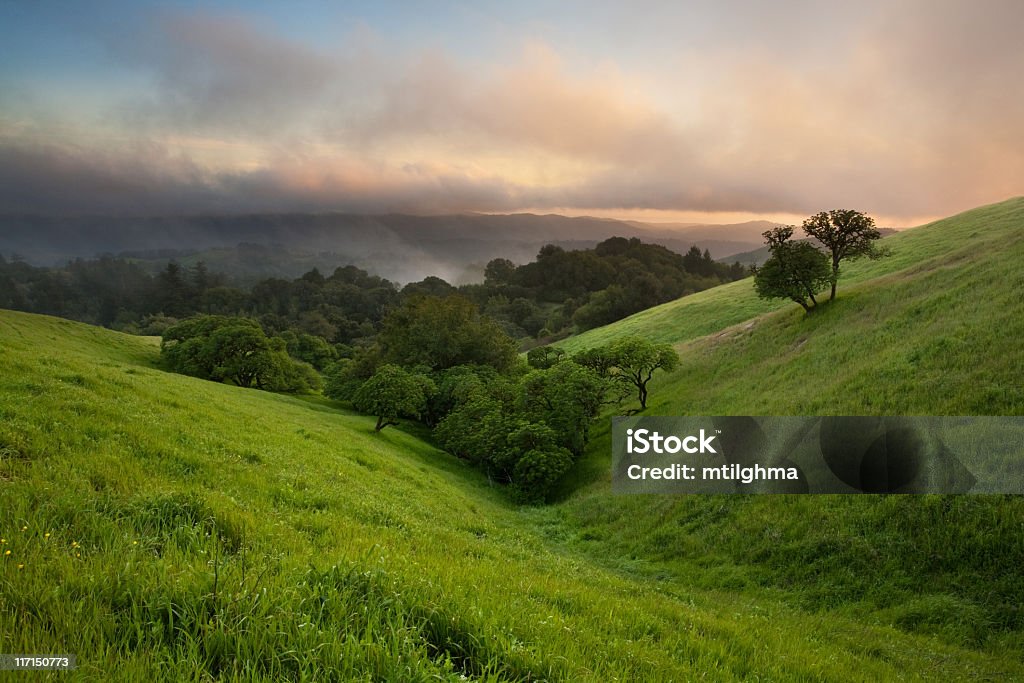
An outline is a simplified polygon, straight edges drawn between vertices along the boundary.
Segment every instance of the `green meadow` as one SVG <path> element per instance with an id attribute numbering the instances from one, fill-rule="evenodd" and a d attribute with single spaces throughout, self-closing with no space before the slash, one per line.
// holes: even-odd
<path id="1" fill-rule="evenodd" d="M 374 420 L 322 399 L 280 396 L 165 373 L 158 366 L 158 342 L 43 316 L 0 312 L 0 653 L 77 654 L 78 667 L 69 680 L 362 680 L 371 681 L 1024 680 L 1024 503 L 1005 496 L 742 496 L 616 497 L 608 491 L 610 449 L 607 418 L 554 506 L 517 507 L 482 474 L 434 447 L 416 429 L 374 431 Z M 797 305 L 758 301 L 748 279 L 688 297 L 563 342 L 572 350 L 634 333 L 677 344 L 682 367 L 652 383 L 650 414 L 1022 414 L 1024 365 L 1024 198 L 969 212 L 888 238 L 890 258 L 847 266 L 836 301 L 806 317 Z"/>

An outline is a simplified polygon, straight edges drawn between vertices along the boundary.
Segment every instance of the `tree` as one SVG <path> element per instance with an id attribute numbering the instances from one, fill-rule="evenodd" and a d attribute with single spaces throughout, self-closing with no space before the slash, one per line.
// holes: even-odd
<path id="1" fill-rule="evenodd" d="M 825 254 L 806 241 L 791 241 L 793 226 L 779 226 L 763 234 L 772 256 L 762 265 L 755 269 L 754 287 L 761 298 L 782 298 L 789 299 L 799 304 L 807 311 L 818 304 L 814 294 L 830 282 L 828 259 Z"/>
<path id="2" fill-rule="evenodd" d="M 273 391 L 296 392 L 315 390 L 320 388 L 320 378 L 312 367 L 288 356 L 284 339 L 267 337 L 257 322 L 251 319 L 222 316 L 198 316 L 168 327 L 162 335 L 161 354 L 168 367 L 173 371 L 215 381 L 229 381 L 241 387 L 253 387 Z"/>
<path id="3" fill-rule="evenodd" d="M 361 385 L 353 397 L 353 403 L 357 410 L 377 416 L 375 431 L 379 432 L 387 426 L 400 424 L 397 420 L 401 416 L 418 417 L 425 406 L 429 395 L 434 389 L 433 382 L 424 376 L 411 374 L 395 364 L 386 364 L 379 367 L 374 375 Z"/>
<path id="4" fill-rule="evenodd" d="M 192 294 L 191 289 L 185 278 L 182 268 L 178 263 L 172 261 L 156 276 L 156 284 L 157 288 L 156 299 L 161 311 L 168 316 L 179 317 L 187 315 L 189 311 L 189 302 Z"/>
<path id="5" fill-rule="evenodd" d="M 547 369 L 564 359 L 565 353 L 562 349 L 550 346 L 540 346 L 530 349 L 527 353 L 527 361 L 530 366 L 536 369 Z"/>
<path id="6" fill-rule="evenodd" d="M 441 278 L 434 276 L 428 276 L 420 281 L 407 284 L 401 291 L 401 295 L 406 298 L 417 296 L 446 297 L 456 293 L 457 289 Z"/>
<path id="7" fill-rule="evenodd" d="M 512 284 L 514 280 L 517 266 L 510 260 L 503 258 L 494 258 L 486 264 L 484 274 L 486 285 L 497 286 Z"/>
<path id="8" fill-rule="evenodd" d="M 269 341 L 258 325 L 240 322 L 226 324 L 215 329 L 204 342 L 202 353 L 206 365 L 211 368 L 210 378 L 216 380 L 229 380 L 241 387 L 250 387 L 261 382 L 262 376 L 272 372 L 275 361 Z"/>
<path id="9" fill-rule="evenodd" d="M 610 360 L 610 366 L 623 378 L 635 387 L 642 410 L 646 408 L 648 396 L 648 384 L 657 369 L 669 372 L 679 365 L 679 355 L 669 344 L 657 344 L 640 337 L 625 337 L 607 346 L 604 352 Z"/>
<path id="10" fill-rule="evenodd" d="M 463 365 L 430 374 L 437 391 L 429 398 L 422 416 L 424 423 L 431 427 L 435 427 L 456 408 L 466 402 L 472 395 L 483 391 L 485 387 L 499 381 L 499 374 L 494 369 L 487 366 L 473 366 Z"/>
<path id="11" fill-rule="evenodd" d="M 876 249 L 874 244 L 881 236 L 872 218 L 856 210 L 833 210 L 818 213 L 804 221 L 802 227 L 807 235 L 816 239 L 827 249 L 831 257 L 831 271 L 830 280 L 831 288 L 830 301 L 835 299 L 840 267 L 840 262 L 844 259 L 852 260 L 861 257 L 877 258 L 883 254 Z"/>
<path id="12" fill-rule="evenodd" d="M 297 333 L 293 330 L 287 329 L 279 336 L 285 341 L 289 355 L 310 364 L 318 371 L 324 371 L 339 358 L 337 349 L 329 344 L 323 337 L 302 333 Z"/>
<path id="13" fill-rule="evenodd" d="M 589 439 L 590 425 L 599 412 L 607 390 L 607 382 L 591 369 L 568 360 L 563 360 L 546 369 L 534 370 L 523 377 L 520 384 L 519 408 L 522 415 L 531 422 L 548 425 L 558 436 L 558 445 L 567 449 L 575 456 L 581 456 Z"/>
<path id="14" fill-rule="evenodd" d="M 516 462 L 512 475 L 515 499 L 524 503 L 543 503 L 548 499 L 554 486 L 571 467 L 573 462 L 571 453 L 563 448 L 554 447 L 546 450 L 531 449 L 523 453 Z"/>
<path id="15" fill-rule="evenodd" d="M 433 370 L 441 370 L 459 365 L 477 364 L 490 366 L 500 371 L 507 370 L 517 359 L 516 344 L 493 319 L 482 315 L 471 301 L 459 295 L 445 297 L 415 296 L 406 300 L 401 307 L 393 310 L 384 320 L 378 339 L 383 351 L 384 360 L 405 367 L 425 366 Z"/>

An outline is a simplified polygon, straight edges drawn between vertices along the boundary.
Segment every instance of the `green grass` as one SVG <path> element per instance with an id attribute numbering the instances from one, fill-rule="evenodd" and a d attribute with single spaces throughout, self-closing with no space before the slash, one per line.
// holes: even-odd
<path id="1" fill-rule="evenodd" d="M 952 639 L 938 626 L 908 634 L 907 623 L 935 624 L 937 614 L 957 613 L 958 603 L 921 601 L 896 614 L 806 608 L 779 589 L 691 583 L 652 573 L 626 554 L 598 559 L 576 538 L 587 529 L 560 519 L 558 509 L 515 508 L 479 474 L 414 437 L 391 428 L 375 436 L 372 418 L 351 415 L 326 403 L 279 396 L 167 374 L 156 369 L 156 342 L 40 316 L 0 311 L 0 535 L 11 554 L 0 559 L 0 652 L 76 653 L 80 665 L 72 680 L 454 680 L 745 680 L 753 678 L 815 680 L 1024 676 L 1016 652 Z"/>
<path id="2" fill-rule="evenodd" d="M 322 399 L 278 396 L 165 373 L 157 369 L 158 342 L 40 316 L 0 311 L 0 548 L 12 554 L 0 556 L 0 653 L 76 653 L 76 680 L 575 680 L 1024 680 L 1024 575 L 1024 507 L 1018 498 L 987 496 L 612 496 L 607 487 L 609 444 L 605 420 L 560 505 L 517 509 L 479 473 L 418 438 L 416 430 L 373 433 L 373 421 Z M 768 306 L 752 297 L 749 280 L 698 294 L 568 341 L 590 345 L 633 330 L 679 345 L 683 366 L 653 385 L 651 414 L 1021 413 L 1024 352 L 1021 308 L 1024 202 L 1018 198 L 890 238 L 891 259 L 852 265 L 836 302 L 807 317 L 793 305 Z"/>
<path id="3" fill-rule="evenodd" d="M 698 294 L 571 340 L 575 344 L 598 343 L 636 332 L 677 344 L 682 366 L 652 383 L 648 414 L 683 415 L 1024 415 L 1024 200 L 1015 198 L 888 238 L 891 258 L 852 265 L 836 300 L 808 316 L 794 303 L 706 335 L 706 316 L 720 304 L 729 323 L 739 320 L 756 305 L 749 280 Z M 721 590 L 750 591 L 777 590 L 802 609 L 832 612 L 895 624 L 906 631 L 937 634 L 949 641 L 1020 654 L 1024 651 L 1024 499 L 1011 496 L 832 496 L 628 497 L 609 494 L 610 436 L 606 419 L 566 488 L 564 503 L 549 512 L 561 528 L 574 529 L 565 542 L 595 558 L 629 558 L 647 574 Z M 1019 458 L 1012 466 L 1016 477 L 1024 463 Z"/>
<path id="4" fill-rule="evenodd" d="M 966 247 L 967 251 L 999 252 L 1006 248 L 1006 240 L 1018 240 L 1024 227 L 1024 196 L 976 209 L 886 238 L 882 243 L 892 251 L 890 257 L 875 261 L 862 260 L 843 265 L 839 289 L 840 296 L 845 296 L 851 285 L 915 267 L 926 268 L 936 260 L 949 266 L 951 255 Z M 620 336 L 634 334 L 656 341 L 676 344 L 723 331 L 733 325 L 750 321 L 760 315 L 781 309 L 800 309 L 795 303 L 778 300 L 765 301 L 758 298 L 749 278 L 684 297 L 641 312 L 620 321 L 573 336 L 556 344 L 570 353 L 606 343 Z"/>

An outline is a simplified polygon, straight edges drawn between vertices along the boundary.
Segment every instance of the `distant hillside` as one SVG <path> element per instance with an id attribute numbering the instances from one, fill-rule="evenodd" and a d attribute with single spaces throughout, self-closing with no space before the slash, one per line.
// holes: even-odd
<path id="1" fill-rule="evenodd" d="M 533 259 L 544 244 L 554 243 L 567 248 L 590 248 L 611 236 L 640 237 L 684 254 L 695 243 L 716 257 L 756 247 L 760 240 L 748 237 L 761 225 L 683 226 L 677 229 L 598 218 L 524 214 L 502 215 L 473 214 L 441 216 L 322 214 L 254 215 L 133 218 L 111 217 L 54 218 L 34 216 L 0 216 L 0 255 L 17 254 L 38 265 L 52 265 L 76 257 L 91 257 L 101 253 L 122 254 L 163 264 L 170 257 L 189 263 L 204 259 L 213 270 L 222 270 L 245 282 L 269 276 L 297 277 L 315 266 L 330 273 L 337 266 L 351 264 L 403 284 L 434 275 L 456 283 L 482 281 L 483 265 L 498 256 L 523 264 Z"/>

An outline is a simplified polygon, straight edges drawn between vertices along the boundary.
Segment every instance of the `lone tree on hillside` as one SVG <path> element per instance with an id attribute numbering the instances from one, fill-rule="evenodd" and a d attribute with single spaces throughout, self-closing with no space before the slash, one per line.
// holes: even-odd
<path id="1" fill-rule="evenodd" d="M 814 294 L 831 282 L 827 256 L 807 241 L 792 241 L 793 226 L 779 226 L 763 233 L 771 255 L 763 265 L 755 269 L 754 287 L 761 298 L 783 298 L 792 300 L 808 311 L 818 303 Z"/>
<path id="2" fill-rule="evenodd" d="M 390 425 L 398 425 L 398 417 L 402 415 L 418 417 L 425 406 L 428 398 L 435 388 L 433 382 L 428 378 L 422 375 L 411 374 L 397 365 L 386 364 L 379 367 L 374 375 L 364 382 L 353 396 L 353 404 L 360 411 L 377 416 L 375 431 L 380 431 Z"/>
<path id="3" fill-rule="evenodd" d="M 645 409 L 648 397 L 648 384 L 656 370 L 661 369 L 668 372 L 676 368 L 679 363 L 679 355 L 669 344 L 656 344 L 644 338 L 635 336 L 624 338 L 588 353 L 580 354 L 574 357 L 574 361 L 592 369 L 601 377 L 601 367 L 608 377 L 620 379 L 629 383 L 637 390 L 637 397 L 641 405 L 641 410 Z"/>
<path id="4" fill-rule="evenodd" d="M 830 300 L 835 299 L 840 263 L 843 259 L 853 260 L 863 256 L 878 258 L 884 254 L 873 245 L 881 236 L 875 225 L 873 218 L 854 210 L 837 209 L 818 213 L 805 220 L 802 225 L 804 232 L 822 244 L 831 256 L 831 273 L 830 277 L 831 291 Z"/>

